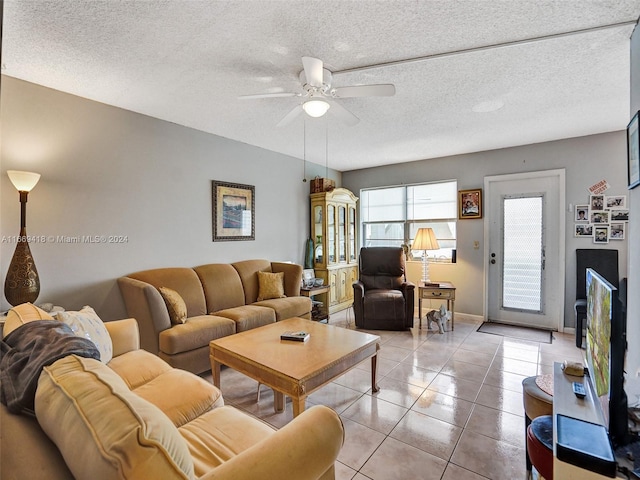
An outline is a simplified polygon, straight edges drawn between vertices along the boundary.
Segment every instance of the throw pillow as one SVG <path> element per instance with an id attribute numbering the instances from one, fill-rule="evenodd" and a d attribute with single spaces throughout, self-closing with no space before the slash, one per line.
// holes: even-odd
<path id="1" fill-rule="evenodd" d="M 163 298 L 167 307 L 170 318 L 172 324 L 184 324 L 187 318 L 187 309 L 186 304 L 180 294 L 174 290 L 164 287 L 159 287 L 159 291 Z"/>
<path id="2" fill-rule="evenodd" d="M 14 307 L 8 311 L 2 333 L 3 331 L 3 338 L 7 337 L 11 332 L 23 325 L 32 321 L 41 320 L 54 320 L 53 317 L 43 310 L 30 303 L 25 303 Z"/>
<path id="3" fill-rule="evenodd" d="M 259 291 L 257 301 L 286 297 L 284 296 L 284 272 L 272 273 L 258 271 Z"/>
<path id="4" fill-rule="evenodd" d="M 104 324 L 91 306 L 85 306 L 79 311 L 70 311 L 58 312 L 55 317 L 60 321 L 70 326 L 76 336 L 87 338 L 95 344 L 100 353 L 100 360 L 105 364 L 109 362 L 113 355 L 113 347 L 111 338 Z"/>

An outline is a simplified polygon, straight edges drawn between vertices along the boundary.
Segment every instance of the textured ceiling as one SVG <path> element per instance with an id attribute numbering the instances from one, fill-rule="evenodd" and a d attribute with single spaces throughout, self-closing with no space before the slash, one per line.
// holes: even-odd
<path id="1" fill-rule="evenodd" d="M 393 163 L 521 145 L 624 129 L 629 119 L 629 38 L 640 13 L 640 0 L 459 0 L 334 1 L 287 0 L 161 1 L 4 0 L 2 73 L 69 93 L 300 158 L 343 171 Z M 331 112 L 317 120 L 302 115 L 286 127 L 275 126 L 300 101 L 297 97 L 238 101 L 238 95 L 301 90 L 298 79 L 302 56 L 319 57 L 334 74 L 333 86 L 393 82 L 398 93 L 392 97 L 341 99 L 340 104 L 362 119 L 355 127 L 345 127 Z M 476 112 L 497 102 L 505 106 L 490 112 Z"/>

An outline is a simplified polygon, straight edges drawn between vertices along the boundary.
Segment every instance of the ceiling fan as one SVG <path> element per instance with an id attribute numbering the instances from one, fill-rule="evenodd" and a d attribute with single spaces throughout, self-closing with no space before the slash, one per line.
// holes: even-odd
<path id="1" fill-rule="evenodd" d="M 323 115 L 330 109 L 333 114 L 348 125 L 354 125 L 359 122 L 359 118 L 334 100 L 344 98 L 378 96 L 394 96 L 396 87 L 392 84 L 379 84 L 332 87 L 332 72 L 324 68 L 322 60 L 311 57 L 302 57 L 303 69 L 299 75 L 303 93 L 286 92 L 244 95 L 237 97 L 242 100 L 251 99 L 286 97 L 300 97 L 304 100 L 288 113 L 276 126 L 284 126 L 290 123 L 304 111 L 312 117 L 319 117 Z"/>

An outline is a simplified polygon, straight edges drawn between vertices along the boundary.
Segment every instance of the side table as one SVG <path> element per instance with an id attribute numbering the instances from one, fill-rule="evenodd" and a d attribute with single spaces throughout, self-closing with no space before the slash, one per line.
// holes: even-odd
<path id="1" fill-rule="evenodd" d="M 312 320 L 324 323 L 328 323 L 329 317 L 328 309 L 326 307 L 326 302 L 317 301 L 313 299 L 314 296 L 322 294 L 328 294 L 329 290 L 329 285 L 322 285 L 324 286 L 305 287 L 301 287 L 300 294 L 311 298 L 313 306 L 312 307 Z"/>
<path id="2" fill-rule="evenodd" d="M 451 330 L 454 331 L 454 316 L 455 292 L 456 288 L 451 282 L 434 282 L 433 285 L 418 284 L 419 299 L 418 303 L 419 313 L 419 327 L 421 330 L 422 324 L 422 299 L 435 300 L 447 300 L 447 308 L 451 313 Z"/>

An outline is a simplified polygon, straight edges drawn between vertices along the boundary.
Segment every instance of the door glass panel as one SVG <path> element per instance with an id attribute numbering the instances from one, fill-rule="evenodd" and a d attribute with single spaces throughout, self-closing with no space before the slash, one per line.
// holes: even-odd
<path id="1" fill-rule="evenodd" d="M 313 237 L 315 247 L 314 250 L 315 263 L 322 263 L 323 259 L 322 245 L 323 239 L 323 215 L 322 217 L 323 210 L 323 206 L 315 206 L 313 213 L 313 226 L 314 230 Z"/>
<path id="2" fill-rule="evenodd" d="M 503 223 L 504 227 L 502 304 L 504 308 L 510 308 L 540 312 L 542 308 L 541 288 L 543 263 L 542 232 L 542 196 L 519 198 L 504 198 L 503 203 L 504 218 Z"/>
<path id="3" fill-rule="evenodd" d="M 336 263 L 336 209 L 334 205 L 329 205 L 327 208 L 327 233 L 328 263 Z"/>
<path id="4" fill-rule="evenodd" d="M 346 208 L 343 206 L 338 206 L 338 241 L 339 261 L 342 262 L 346 261 Z"/>
<path id="5" fill-rule="evenodd" d="M 355 246 L 356 242 L 355 237 L 355 208 L 349 206 L 349 261 L 354 262 L 356 257 Z"/>

